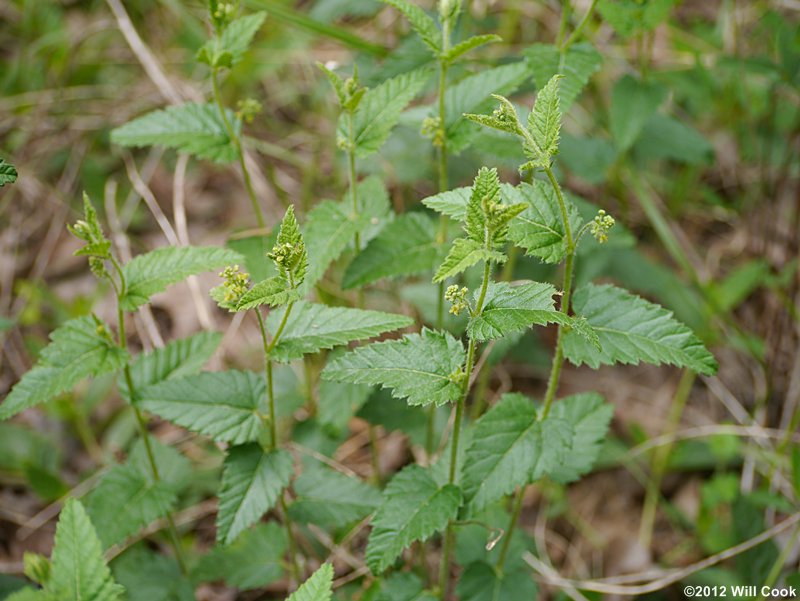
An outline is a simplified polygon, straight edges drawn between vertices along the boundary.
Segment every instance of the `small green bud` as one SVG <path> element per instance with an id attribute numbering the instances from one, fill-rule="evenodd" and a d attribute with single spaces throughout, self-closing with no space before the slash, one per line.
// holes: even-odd
<path id="1" fill-rule="evenodd" d="M 457 316 L 462 311 L 469 308 L 469 304 L 467 300 L 468 288 L 464 287 L 460 288 L 456 285 L 451 285 L 446 289 L 444 297 L 446 301 L 450 302 L 452 305 L 449 312 Z"/>
<path id="2" fill-rule="evenodd" d="M 241 272 L 239 265 L 227 266 L 219 275 L 225 280 L 222 286 L 224 293 L 223 298 L 224 302 L 235 306 L 249 289 L 250 281 L 249 274 L 245 272 Z"/>
<path id="3" fill-rule="evenodd" d="M 441 20 L 448 20 L 453 18 L 460 12 L 461 6 L 461 0 L 439 0 L 438 8 Z"/>
<path id="4" fill-rule="evenodd" d="M 615 224 L 614 218 L 605 213 L 607 212 L 601 209 L 590 225 L 590 232 L 600 244 L 607 242 L 608 238 L 608 233 Z"/>
<path id="5" fill-rule="evenodd" d="M 246 99 L 238 102 L 236 115 L 239 120 L 246 121 L 247 123 L 251 123 L 256 115 L 262 111 L 262 104 L 256 100 L 251 98 Z"/>
<path id="6" fill-rule="evenodd" d="M 422 136 L 432 140 L 433 145 L 436 147 L 443 147 L 445 136 L 445 132 L 440 118 L 438 117 L 427 117 L 422 121 L 421 132 Z"/>

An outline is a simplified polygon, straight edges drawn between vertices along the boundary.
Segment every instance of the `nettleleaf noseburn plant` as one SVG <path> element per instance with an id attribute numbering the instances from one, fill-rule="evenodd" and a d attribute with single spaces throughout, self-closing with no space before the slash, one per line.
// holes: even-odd
<path id="1" fill-rule="evenodd" d="M 462 582 L 487 575 L 499 581 L 504 580 L 509 542 L 521 509 L 524 487 L 544 477 L 560 482 L 573 481 L 591 469 L 613 412 L 598 394 L 586 393 L 555 401 L 564 358 L 593 367 L 615 363 L 670 363 L 710 375 L 718 369 L 715 360 L 688 328 L 676 321 L 668 311 L 614 286 L 588 284 L 571 293 L 576 248 L 588 231 L 600 244 L 606 241 L 615 220 L 602 210 L 586 225 L 554 177 L 551 160 L 557 154 L 561 121 L 557 74 L 540 91 L 526 126 L 521 123 L 512 104 L 499 96 L 500 107 L 491 115 L 469 115 L 477 122 L 520 136 L 528 159 L 522 168 L 543 171 L 548 182 L 537 180 L 516 187 L 500 183 L 495 170 L 481 168 L 468 195 L 456 190 L 425 201 L 428 206 L 462 222 L 465 236 L 455 240 L 433 281 L 448 281 L 476 264 L 483 266 L 480 287 L 471 294 L 467 287 L 451 284 L 444 293 L 453 313 L 468 312 L 467 347 L 447 332 L 427 330 L 395 340 L 365 345 L 328 364 L 322 378 L 355 383 L 379 384 L 412 405 L 455 403 L 454 419 L 446 470 L 410 466 L 395 476 L 385 489 L 383 502 L 374 517 L 367 547 L 367 563 L 375 575 L 391 567 L 404 549 L 437 533 L 444 534 L 439 587 L 440 598 L 448 598 L 453 529 L 460 515 L 475 514 L 516 490 L 514 509 L 494 567 L 478 562 L 465 567 Z M 543 403 L 538 407 L 520 394 L 507 395 L 471 426 L 463 465 L 459 464 L 462 423 L 480 343 L 505 337 L 532 325 L 558 324 L 556 348 Z M 554 306 L 558 291 L 549 283 L 492 281 L 492 266 L 505 262 L 505 240 L 548 263 L 565 262 L 560 307 Z"/>

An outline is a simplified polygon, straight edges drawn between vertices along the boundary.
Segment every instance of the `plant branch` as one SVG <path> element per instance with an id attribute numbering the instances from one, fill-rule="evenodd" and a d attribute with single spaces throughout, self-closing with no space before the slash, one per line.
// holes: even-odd
<path id="1" fill-rule="evenodd" d="M 261 207 L 253 187 L 249 171 L 247 167 L 244 153 L 240 136 L 236 134 L 227 116 L 226 109 L 222 99 L 218 79 L 218 70 L 214 69 L 211 75 L 214 98 L 219 109 L 222 121 L 230 139 L 236 150 L 245 186 L 253 208 L 259 227 L 263 229 L 266 225 Z"/>

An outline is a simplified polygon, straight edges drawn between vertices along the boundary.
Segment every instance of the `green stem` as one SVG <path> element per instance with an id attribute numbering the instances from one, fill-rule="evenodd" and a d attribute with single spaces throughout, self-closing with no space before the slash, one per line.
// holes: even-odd
<path id="1" fill-rule="evenodd" d="M 244 183 L 252 205 L 259 227 L 263 229 L 266 225 L 262 211 L 256 195 L 246 163 L 240 136 L 236 134 L 227 116 L 226 109 L 222 99 L 220 88 L 217 76 L 219 70 L 215 69 L 212 73 L 212 83 L 214 99 L 219 109 L 221 117 L 229 138 L 235 147 L 243 177 Z"/>
<path id="2" fill-rule="evenodd" d="M 797 541 L 800 536 L 800 524 L 794 528 L 781 552 L 772 566 L 770 571 L 762 585 L 760 590 L 765 587 L 771 589 L 776 582 L 794 547 L 793 541 Z M 757 601 L 765 601 L 766 597 L 761 593 Z"/>
<path id="3" fill-rule="evenodd" d="M 561 53 L 565 52 L 580 36 L 583 30 L 588 23 L 592 15 L 597 4 L 598 0 L 592 0 L 592 3 L 582 19 L 574 31 L 561 46 Z"/>
<path id="4" fill-rule="evenodd" d="M 477 343 L 474 339 L 470 339 L 468 348 L 461 393 L 457 402 L 453 428 L 453 436 L 452 440 L 448 481 L 451 485 L 455 482 L 457 471 L 459 442 L 465 402 L 470 390 L 470 382 L 473 369 Z M 450 562 L 454 540 L 452 522 L 449 522 L 445 532 L 442 561 L 440 567 L 440 591 L 441 599 L 447 599 L 449 579 Z M 487 261 L 484 266 L 483 279 L 480 293 L 473 316 L 477 316 L 481 314 L 491 275 L 491 264 Z"/>
<path id="5" fill-rule="evenodd" d="M 564 198 L 560 187 L 550 167 L 544 169 L 555 192 L 560 208 L 567 246 L 564 274 L 563 291 L 560 310 L 565 315 L 569 314 L 574 266 L 575 244 Z M 558 328 L 556 348 L 554 355 L 542 410 L 539 415 L 539 421 L 544 420 L 548 415 L 554 400 L 558 387 L 564 358 L 563 349 L 564 326 L 559 323 Z M 510 538 L 519 516 L 518 510 L 512 515 L 506 536 Z M 524 494 L 525 488 L 523 485 L 518 492 L 518 503 L 521 510 L 521 498 Z M 503 544 L 508 546 L 508 538 Z M 498 567 L 502 567 L 502 563 L 498 563 Z"/>
<path id="6" fill-rule="evenodd" d="M 124 377 L 128 388 L 129 397 L 143 442 L 154 481 L 158 483 L 161 479 L 149 436 L 145 417 L 135 404 L 135 389 L 129 363 L 125 363 L 123 370 Z M 166 514 L 169 538 L 182 574 L 189 574 L 182 552 L 173 517 L 171 511 Z M 119 323 L 119 339 L 118 344 L 121 349 L 127 350 L 127 341 L 125 335 L 124 314 L 121 308 L 121 297 L 118 297 L 119 315 L 121 319 Z M 124 277 L 123 276 L 121 289 L 125 290 Z"/>
<path id="7" fill-rule="evenodd" d="M 644 549 L 649 549 L 652 541 L 652 536 L 662 481 L 674 443 L 670 442 L 656 451 L 651 464 L 651 476 L 647 483 L 645 500 L 643 506 L 639 537 L 640 543 Z M 692 371 L 687 369 L 683 372 L 673 399 L 664 432 L 668 436 L 672 436 L 677 429 L 693 384 L 697 375 Z"/>
<path id="8" fill-rule="evenodd" d="M 354 133 L 354 123 L 353 112 L 348 112 L 349 141 L 347 154 L 348 158 L 348 166 L 349 184 L 353 215 L 356 217 L 359 215 L 359 210 L 357 194 L 357 182 L 356 163 Z M 360 242 L 360 232 L 356 230 L 354 240 L 356 255 L 360 252 L 361 243 Z"/>
<path id="9" fill-rule="evenodd" d="M 440 60 L 439 66 L 438 99 L 438 114 L 440 133 L 438 137 L 438 186 L 440 194 L 447 191 L 449 186 L 446 120 L 446 93 L 448 64 Z M 440 282 L 438 286 L 437 309 L 437 328 L 442 329 L 444 320 L 444 282 Z M 442 54 L 446 53 L 450 47 L 450 32 L 451 24 L 450 19 L 445 19 L 442 24 Z M 438 238 L 439 244 L 444 244 L 447 236 L 447 219 L 446 215 L 440 215 Z M 431 413 L 436 410 L 431 407 Z"/>
<path id="10" fill-rule="evenodd" d="M 564 42 L 565 37 L 567 28 L 571 14 L 571 7 L 570 0 L 563 0 L 563 5 L 560 24 L 557 41 L 557 46 L 562 46 Z"/>
<path id="11" fill-rule="evenodd" d="M 288 509 L 286 504 L 284 495 L 280 494 L 280 504 L 284 519 L 284 524 L 286 529 L 288 542 L 288 552 L 291 558 L 290 564 L 295 582 L 298 584 L 301 582 L 301 570 L 297 558 L 297 551 L 298 547 L 292 526 L 288 514 Z"/>
<path id="12" fill-rule="evenodd" d="M 268 399 L 268 411 L 270 435 L 270 450 L 277 448 L 277 430 L 275 412 L 274 384 L 273 379 L 273 363 L 270 357 L 270 346 L 264 321 L 260 311 L 257 307 L 255 311 L 259 325 L 264 352 L 264 365 Z"/>
<path id="13" fill-rule="evenodd" d="M 496 565 L 497 570 L 502 573 L 512 537 L 513 531 L 520 516 L 524 498 L 525 487 L 521 486 L 517 490 L 514 501 L 513 508 L 507 531 L 504 534 L 504 540 Z"/>

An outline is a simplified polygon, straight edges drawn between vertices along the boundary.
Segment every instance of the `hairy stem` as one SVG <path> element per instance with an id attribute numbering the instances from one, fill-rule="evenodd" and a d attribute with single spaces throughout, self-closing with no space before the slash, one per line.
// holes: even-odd
<path id="1" fill-rule="evenodd" d="M 262 210 L 253 187 L 251 178 L 247 166 L 240 136 L 236 134 L 228 118 L 221 94 L 218 79 L 218 71 L 216 68 L 211 75 L 214 99 L 219 109 L 222 121 L 228 135 L 235 148 L 239 162 L 243 177 L 244 184 L 250 199 L 259 227 L 263 229 L 266 225 Z"/>
<path id="2" fill-rule="evenodd" d="M 451 485 L 455 482 L 457 471 L 459 443 L 465 402 L 470 390 L 471 377 L 474 366 L 476 348 L 477 344 L 474 339 L 470 339 L 467 353 L 461 393 L 456 405 L 453 430 L 448 481 Z M 450 563 L 454 540 L 452 522 L 449 522 L 445 532 L 444 539 L 442 561 L 440 567 L 440 591 L 441 599 L 447 599 L 449 581 Z M 483 279 L 480 294 L 473 315 L 477 316 L 481 314 L 491 275 L 491 264 L 487 261 L 484 266 Z"/>
<path id="3" fill-rule="evenodd" d="M 563 290 L 560 311 L 566 315 L 569 313 L 574 265 L 575 245 L 565 201 L 560 187 L 551 169 L 546 167 L 545 171 L 557 197 L 562 218 L 567 248 L 564 273 Z M 563 349 L 564 325 L 558 324 L 556 348 L 553 359 L 542 410 L 537 418 L 541 421 L 545 419 L 549 413 L 557 392 L 564 358 Z M 521 509 L 522 498 L 527 487 L 523 486 L 518 490 L 515 510 L 512 514 L 506 535 L 508 537 L 504 543 L 504 548 L 508 546 L 511 534 L 516 525 Z M 497 567 L 501 569 L 506 556 L 501 552 L 502 561 L 498 562 Z"/>
<path id="4" fill-rule="evenodd" d="M 130 363 L 126 362 L 123 371 L 130 401 L 144 445 L 153 479 L 156 483 L 161 480 L 148 432 L 146 419 L 135 403 L 136 396 L 135 387 L 131 373 Z M 110 261 L 117 272 L 120 279 L 119 288 L 115 287 L 117 294 L 118 318 L 118 346 L 122 349 L 127 351 L 127 340 L 125 326 L 125 316 L 122 306 L 122 299 L 127 289 L 124 273 L 115 258 L 111 257 Z M 187 566 L 184 559 L 172 514 L 170 510 L 166 515 L 170 542 L 182 574 L 188 574 Z"/>
<path id="5" fill-rule="evenodd" d="M 520 486 L 517 490 L 514 501 L 511 517 L 506 531 L 504 534 L 504 539 L 496 565 L 497 570 L 502 573 L 512 537 L 513 531 L 519 518 L 522 508 L 525 490 L 525 486 Z"/>

